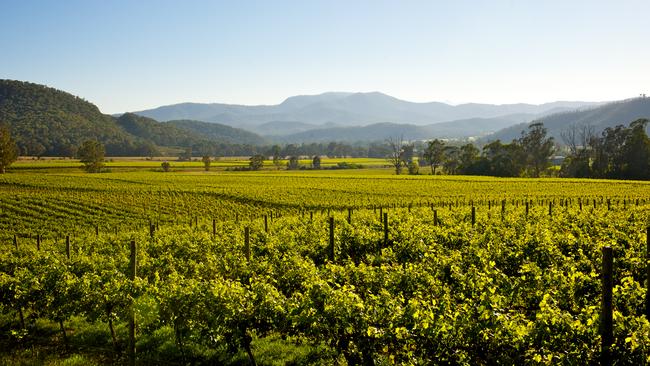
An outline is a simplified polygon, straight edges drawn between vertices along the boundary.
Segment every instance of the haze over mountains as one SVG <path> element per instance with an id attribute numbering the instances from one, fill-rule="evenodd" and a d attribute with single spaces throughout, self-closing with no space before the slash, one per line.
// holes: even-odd
<path id="1" fill-rule="evenodd" d="M 499 140 L 506 142 L 518 137 L 532 120 L 542 121 L 550 134 L 561 144 L 560 133 L 572 124 L 588 124 L 594 127 L 594 132 L 600 134 L 603 129 L 621 124 L 626 125 L 639 118 L 650 118 L 650 98 L 638 98 L 609 103 L 556 102 L 537 106 L 528 104 L 496 105 L 469 104 L 454 106 L 438 103 L 408 103 L 379 93 L 326 93 L 321 95 L 293 97 L 276 106 L 234 106 L 219 104 L 183 104 L 162 107 L 149 111 L 111 116 L 104 114 L 92 103 L 63 91 L 27 82 L 0 79 L 0 123 L 8 123 L 23 155 L 71 156 L 76 148 L 86 139 L 96 139 L 104 143 L 109 155 L 150 155 L 162 148 L 183 149 L 190 146 L 198 151 L 211 150 L 231 154 L 245 154 L 253 150 L 251 146 L 269 146 L 273 144 L 287 144 L 343 142 L 356 143 L 381 142 L 390 137 L 402 136 L 407 140 L 424 140 L 436 138 L 463 139 L 482 136 L 482 141 Z M 228 119 L 232 125 L 237 120 L 260 134 L 213 121 L 218 118 Z M 304 121 L 265 120 L 276 117 L 303 118 Z M 477 116 L 440 122 L 444 118 Z M 162 122 L 146 116 L 155 117 L 167 122 Z"/>
<path id="2" fill-rule="evenodd" d="M 244 129 L 264 135 L 281 136 L 280 141 L 319 141 L 323 138 L 349 140 L 368 140 L 361 127 L 376 124 L 372 129 L 389 129 L 384 133 L 374 133 L 375 137 L 382 139 L 397 125 L 404 124 L 405 133 L 414 138 L 423 138 L 427 135 L 442 134 L 438 137 L 463 137 L 484 135 L 508 126 L 528 121 L 548 114 L 596 106 L 603 103 L 585 102 L 555 102 L 538 105 L 526 104 L 513 104 L 497 105 L 470 103 L 456 106 L 438 102 L 418 103 L 404 101 L 379 92 L 361 93 L 330 92 L 317 95 L 294 96 L 277 105 L 246 106 L 215 103 L 210 104 L 184 103 L 160 107 L 133 113 L 162 121 L 186 119 L 220 123 Z M 360 138 L 350 136 L 349 133 L 360 133 Z M 355 127 L 355 130 L 340 130 L 344 127 Z M 442 126 L 434 126 L 443 122 L 449 123 Z M 315 138 L 318 131 L 321 136 L 329 136 Z"/>
<path id="3" fill-rule="evenodd" d="M 650 119 L 650 98 L 646 97 L 641 97 L 621 101 L 608 103 L 598 107 L 579 111 L 557 113 L 539 118 L 537 121 L 543 123 L 549 135 L 553 137 L 557 142 L 562 143 L 561 136 L 561 132 L 565 130 L 571 125 L 588 125 L 592 126 L 596 134 L 600 134 L 605 128 L 620 125 L 628 126 L 630 122 L 643 118 Z M 508 127 L 486 137 L 486 139 L 493 140 L 499 139 L 507 142 L 519 137 L 522 131 L 526 129 L 528 124 L 519 124 Z M 650 131 L 650 125 L 647 130 Z"/>

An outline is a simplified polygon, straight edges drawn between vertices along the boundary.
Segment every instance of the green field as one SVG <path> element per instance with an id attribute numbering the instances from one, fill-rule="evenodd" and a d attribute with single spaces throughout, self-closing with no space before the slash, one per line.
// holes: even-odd
<path id="1" fill-rule="evenodd" d="M 462 176 L 395 176 L 382 160 L 345 160 L 371 167 L 366 169 L 289 171 L 270 169 L 254 172 L 224 171 L 226 167 L 246 165 L 246 160 L 214 161 L 214 171 L 203 172 L 201 162 L 179 163 L 173 172 L 156 171 L 161 162 L 129 159 L 107 163 L 112 172 L 93 174 L 81 173 L 78 162 L 66 160 L 18 161 L 9 173 L 0 176 L 0 224 L 2 228 L 0 268 L 0 364 L 126 364 L 130 310 L 135 311 L 138 364 L 248 364 L 248 351 L 260 365 L 302 364 L 468 364 L 594 364 L 600 356 L 601 249 L 606 246 L 614 250 L 614 344 L 611 352 L 618 364 L 640 365 L 650 363 L 650 329 L 645 304 L 648 266 L 645 231 L 649 221 L 650 182 L 625 181 L 472 177 Z M 137 279 L 129 280 L 129 242 L 137 243 Z M 330 216 L 334 219 L 333 249 L 330 245 Z M 323 160 L 323 166 L 330 166 L 343 160 Z"/>
<path id="2" fill-rule="evenodd" d="M 128 170 L 143 169 L 160 170 L 162 162 L 166 161 L 170 162 L 172 169 L 185 171 L 192 170 L 203 170 L 203 164 L 200 158 L 194 158 L 193 161 L 180 161 L 173 157 L 160 157 L 148 158 L 126 157 L 114 157 L 107 160 L 105 164 L 106 169 L 111 170 Z M 11 166 L 12 170 L 20 171 L 29 170 L 41 170 L 43 169 L 52 171 L 60 169 L 67 170 L 78 168 L 81 170 L 82 165 L 77 159 L 61 158 L 44 158 L 40 159 L 32 158 L 22 158 Z M 322 168 L 327 168 L 335 166 L 340 163 L 349 163 L 360 164 L 367 168 L 383 168 L 389 165 L 385 159 L 375 158 L 323 158 L 321 164 Z M 223 170 L 227 168 L 246 167 L 249 165 L 249 158 L 225 157 L 211 160 L 211 170 Z M 278 170 L 270 161 L 265 161 L 264 170 Z M 301 166 L 309 167 L 312 161 L 308 159 L 303 159 L 298 161 Z M 286 168 L 287 160 L 280 160 L 281 169 Z"/>

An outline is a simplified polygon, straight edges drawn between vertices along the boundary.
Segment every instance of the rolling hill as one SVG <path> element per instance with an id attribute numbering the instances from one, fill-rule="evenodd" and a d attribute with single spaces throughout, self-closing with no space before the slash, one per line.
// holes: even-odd
<path id="1" fill-rule="evenodd" d="M 89 139 L 95 139 L 105 144 L 107 155 L 138 155 L 149 154 L 156 146 L 175 147 L 184 147 L 217 143 L 240 144 L 261 144 L 266 140 L 250 132 L 223 125 L 191 121 L 181 121 L 162 123 L 152 119 L 128 113 L 117 117 L 102 114 L 95 105 L 83 99 L 68 93 L 42 85 L 26 82 L 10 80 L 0 80 L 0 123 L 8 124 L 22 155 L 72 156 L 82 142 Z"/>
<path id="2" fill-rule="evenodd" d="M 650 119 L 650 98 L 634 98 L 622 101 L 614 102 L 585 110 L 571 112 L 557 113 L 537 119 L 536 121 L 542 122 L 547 129 L 549 135 L 553 137 L 557 142 L 562 143 L 561 136 L 561 132 L 567 129 L 572 124 L 593 126 L 596 134 L 600 134 L 606 127 L 613 127 L 617 125 L 629 125 L 630 122 L 640 118 L 645 118 Z M 486 137 L 485 140 L 493 141 L 498 139 L 502 141 L 510 141 L 519 137 L 522 131 L 528 127 L 529 123 L 524 123 L 508 127 Z"/>
<path id="3" fill-rule="evenodd" d="M 151 142 L 159 146 L 190 146 L 202 140 L 198 135 L 176 127 L 170 124 L 158 122 L 152 119 L 140 116 L 131 113 L 127 113 L 115 119 L 116 121 L 126 132 L 130 134 Z"/>
<path id="4" fill-rule="evenodd" d="M 435 138 L 452 139 L 459 139 L 482 136 L 496 131 L 505 127 L 531 120 L 533 115 L 521 114 L 493 118 L 475 118 L 439 123 L 421 126 L 410 124 L 380 123 L 365 126 L 347 127 L 333 127 L 307 130 L 284 136 L 278 136 L 270 137 L 277 141 L 287 143 L 316 142 L 339 141 L 349 142 L 364 141 L 382 141 L 391 137 L 400 136 L 408 140 L 422 140 Z"/>
<path id="5" fill-rule="evenodd" d="M 338 127 L 332 124 L 318 125 L 294 121 L 271 121 L 254 127 L 254 130 L 263 135 L 272 136 L 280 136 L 294 134 L 312 130 L 333 127 Z"/>
<path id="6" fill-rule="evenodd" d="M 107 153 L 114 154 L 121 152 L 135 152 L 141 143 L 136 137 L 123 130 L 112 117 L 102 114 L 97 107 L 83 99 L 55 89 L 40 85 L 26 82 L 7 80 L 0 80 L 0 121 L 9 125 L 22 154 L 27 155 L 59 155 L 68 156 L 74 153 L 75 149 L 86 139 L 98 139 L 106 145 Z"/>
<path id="7" fill-rule="evenodd" d="M 255 145 L 261 145 L 269 142 L 262 137 L 254 133 L 244 130 L 221 124 L 204 122 L 191 120 L 174 120 L 162 123 L 162 125 L 167 125 L 191 134 L 197 138 L 206 139 L 212 142 Z"/>

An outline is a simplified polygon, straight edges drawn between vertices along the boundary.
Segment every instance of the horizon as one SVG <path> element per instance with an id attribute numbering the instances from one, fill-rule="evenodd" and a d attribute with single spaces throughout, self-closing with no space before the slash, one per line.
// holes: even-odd
<path id="1" fill-rule="evenodd" d="M 650 49 L 643 47 L 650 35 L 643 16 L 650 12 L 650 3 L 634 0 L 617 3 L 602 1 L 519 3 L 510 1 L 453 3 L 420 1 L 403 2 L 339 1 L 302 3 L 293 1 L 239 3 L 190 1 L 181 4 L 165 1 L 116 1 L 108 3 L 76 0 L 62 3 L 53 1 L 26 1 L 5 6 L 0 16 L 0 43 L 5 55 L 0 61 L 0 78 L 40 83 L 79 96 L 97 105 L 103 113 L 114 114 L 184 103 L 215 103 L 249 105 L 275 105 L 294 95 L 316 95 L 335 90 L 377 91 L 402 100 L 418 103 L 439 102 L 450 104 L 541 104 L 559 101 L 603 102 L 630 99 L 647 92 L 650 84 Z"/>
<path id="2" fill-rule="evenodd" d="M 539 103 L 512 102 L 500 103 L 487 103 L 470 101 L 466 102 L 456 103 L 449 101 L 434 100 L 424 101 L 413 101 L 405 99 L 377 90 L 370 91 L 327 91 L 311 94 L 297 94 L 288 96 L 276 103 L 269 104 L 255 103 L 251 104 L 233 103 L 227 103 L 218 101 L 210 102 L 181 102 L 130 111 L 120 112 L 122 113 L 137 112 L 162 107 L 186 104 L 220 104 L 237 105 L 250 107 L 261 106 L 273 106 L 281 104 L 287 100 L 294 97 L 310 97 L 323 95 L 332 93 L 333 94 L 374 94 L 376 93 L 391 97 L 405 102 L 418 104 L 441 103 L 456 107 L 457 106 L 472 104 L 494 105 L 499 106 L 523 104 L 533 105 L 537 106 L 546 104 L 557 103 L 571 103 L 575 102 L 580 103 L 608 103 L 622 101 L 639 97 L 640 96 L 632 96 L 620 99 L 612 100 L 551 100 Z"/>
<path id="3" fill-rule="evenodd" d="M 423 102 L 406 100 L 380 91 L 363 91 L 359 92 L 341 91 L 328 91 L 312 94 L 299 94 L 293 95 L 283 98 L 280 102 L 272 104 L 267 104 L 255 103 L 251 104 L 231 103 L 217 101 L 207 102 L 198 102 L 192 101 L 180 102 L 137 109 L 111 113 L 103 111 L 97 104 L 82 95 L 74 94 L 51 85 L 38 84 L 28 80 L 12 80 L 20 82 L 27 82 L 51 88 L 68 93 L 76 97 L 81 98 L 92 104 L 96 104 L 102 113 L 110 115 L 119 115 L 127 113 L 135 113 L 165 107 L 187 104 L 202 104 L 207 105 L 212 104 L 229 105 L 233 105 L 249 107 L 266 106 L 274 106 L 279 105 L 291 98 L 296 97 L 310 97 L 323 95 L 331 93 L 338 94 L 336 93 L 347 94 L 372 94 L 376 93 L 397 99 L 404 102 L 417 104 L 440 103 L 446 104 L 454 107 L 473 104 L 480 105 L 493 105 L 497 106 L 516 105 L 531 105 L 538 106 L 546 104 L 559 103 L 587 103 L 602 104 L 618 102 L 633 99 L 641 96 L 633 96 L 621 99 L 613 100 L 596 100 L 592 101 L 586 100 L 554 100 L 537 103 L 514 102 L 512 103 L 493 103 L 471 102 L 455 103 L 447 101 L 432 100 Z"/>

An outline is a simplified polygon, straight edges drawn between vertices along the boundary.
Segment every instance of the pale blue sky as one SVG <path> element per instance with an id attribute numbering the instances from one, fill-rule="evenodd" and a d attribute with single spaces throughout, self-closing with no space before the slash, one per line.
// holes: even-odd
<path id="1" fill-rule="evenodd" d="M 227 1 L 64 0 L 54 1 L 0 0 L 0 78 L 25 80 L 49 85 L 78 95 L 98 105 L 106 113 L 123 112 L 188 101 L 251 104 L 275 104 L 292 95 L 339 91 L 380 91 L 408 101 L 426 101 L 508 103 L 519 102 L 539 103 L 557 100 L 616 100 L 650 92 L 650 0 L 595 1 L 308 1 Z"/>

